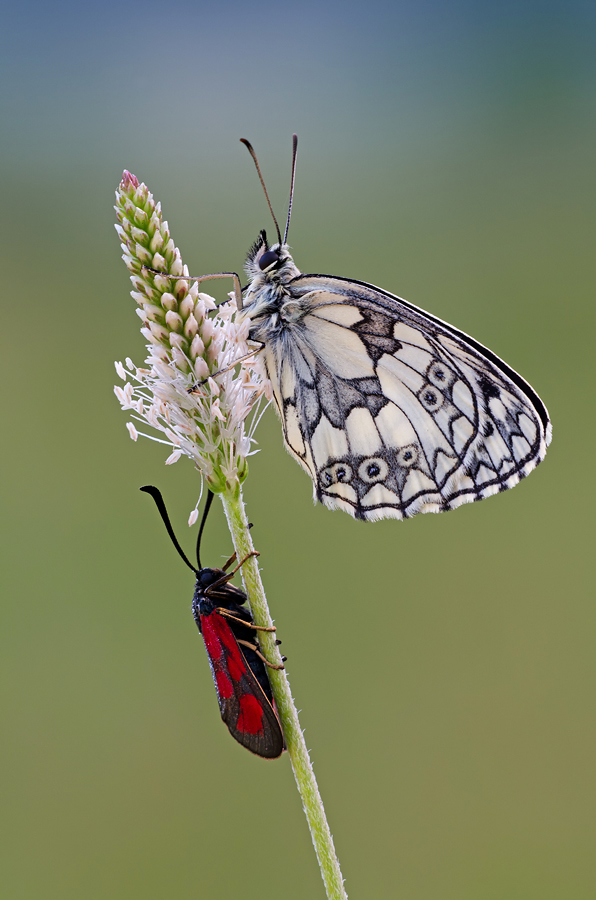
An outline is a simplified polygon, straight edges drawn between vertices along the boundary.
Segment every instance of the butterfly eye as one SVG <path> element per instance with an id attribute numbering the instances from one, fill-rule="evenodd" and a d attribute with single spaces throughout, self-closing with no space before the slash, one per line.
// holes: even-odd
<path id="1" fill-rule="evenodd" d="M 259 258 L 258 263 L 259 268 L 264 271 L 268 268 L 273 264 L 279 261 L 279 254 L 274 250 L 268 250 Z"/>

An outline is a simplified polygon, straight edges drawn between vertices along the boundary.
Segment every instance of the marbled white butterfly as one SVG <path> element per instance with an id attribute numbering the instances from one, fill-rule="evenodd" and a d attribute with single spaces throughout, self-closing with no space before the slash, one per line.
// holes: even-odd
<path id="1" fill-rule="evenodd" d="M 292 204 L 297 140 L 294 135 L 291 196 L 285 233 L 282 240 L 252 146 L 244 141 L 254 159 L 277 230 L 278 241 L 270 247 L 263 230 L 247 257 L 246 270 L 250 282 L 241 300 L 245 316 L 250 317 L 250 339 L 262 344 L 262 360 L 282 426 L 286 447 L 313 479 L 315 497 L 330 509 L 339 508 L 360 519 L 409 518 L 417 513 L 446 511 L 512 487 L 533 470 L 544 457 L 552 432 L 547 409 L 530 385 L 494 353 L 463 332 L 394 295 L 372 285 L 345 278 L 301 273 L 294 263 L 286 242 Z"/>

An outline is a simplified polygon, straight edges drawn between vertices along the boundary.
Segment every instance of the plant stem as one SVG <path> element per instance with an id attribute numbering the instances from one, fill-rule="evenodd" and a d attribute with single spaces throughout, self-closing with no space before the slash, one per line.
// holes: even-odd
<path id="1" fill-rule="evenodd" d="M 269 676 L 295 779 L 302 801 L 326 890 L 328 900 L 347 900 L 340 868 L 335 852 L 332 836 L 327 822 L 323 805 L 285 670 L 270 670 Z M 239 561 L 254 550 L 249 530 L 241 488 L 234 493 L 220 494 L 236 552 Z M 250 557 L 241 569 L 255 624 L 271 628 L 272 623 L 256 557 Z M 274 634 L 261 632 L 259 641 L 266 657 L 272 662 L 279 664 L 281 660 Z"/>

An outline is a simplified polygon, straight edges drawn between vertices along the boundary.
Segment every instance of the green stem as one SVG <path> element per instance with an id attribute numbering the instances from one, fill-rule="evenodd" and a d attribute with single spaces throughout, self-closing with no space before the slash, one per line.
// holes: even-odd
<path id="1" fill-rule="evenodd" d="M 270 670 L 269 676 L 295 779 L 302 801 L 325 886 L 328 900 L 347 900 L 340 869 L 319 791 L 285 670 Z M 238 560 L 242 559 L 254 550 L 248 526 L 241 489 L 233 494 L 222 494 L 221 497 Z M 255 624 L 271 628 L 272 623 L 256 557 L 250 557 L 242 568 L 242 574 Z M 262 632 L 259 641 L 267 658 L 272 662 L 280 663 L 281 659 L 274 634 Z"/>

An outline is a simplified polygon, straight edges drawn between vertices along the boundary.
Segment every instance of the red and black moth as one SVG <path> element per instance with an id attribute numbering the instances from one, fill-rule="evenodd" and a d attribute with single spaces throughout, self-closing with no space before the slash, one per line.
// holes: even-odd
<path id="1" fill-rule="evenodd" d="M 228 582 L 249 557 L 242 559 L 230 573 L 225 572 L 236 559 L 235 553 L 221 569 L 200 567 L 200 540 L 213 497 L 209 492 L 197 540 L 197 569 L 190 563 L 175 536 L 160 491 L 151 485 L 140 488 L 153 497 L 172 541 L 183 560 L 195 572 L 196 580 L 192 606 L 193 615 L 204 641 L 216 689 L 221 716 L 233 737 L 250 751 L 264 758 L 272 759 L 280 756 L 285 747 L 282 730 L 273 702 L 267 667 L 279 669 L 284 667 L 269 663 L 262 654 L 254 632 L 276 630 L 255 625 L 250 613 L 245 607 L 247 597 L 246 593 Z"/>

